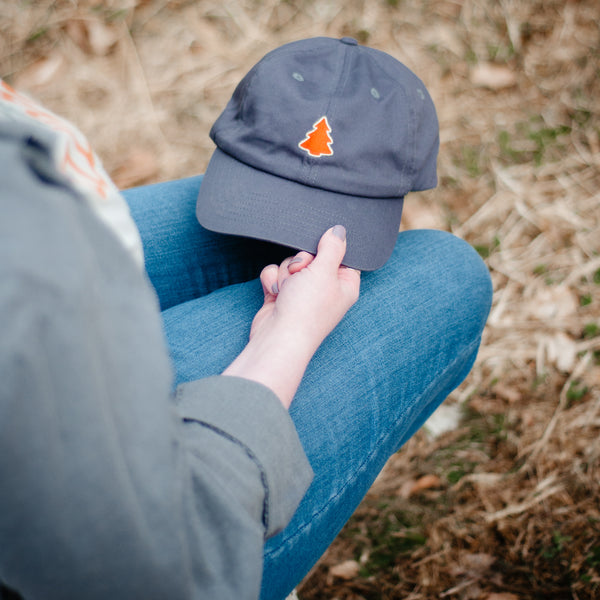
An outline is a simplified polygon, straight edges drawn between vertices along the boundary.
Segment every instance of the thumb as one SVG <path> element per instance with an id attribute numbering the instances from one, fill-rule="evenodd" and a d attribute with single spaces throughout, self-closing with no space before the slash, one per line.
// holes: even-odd
<path id="1" fill-rule="evenodd" d="M 319 242 L 317 250 L 317 255 L 314 262 L 321 263 L 331 269 L 338 269 L 346 253 L 346 228 L 342 225 L 335 225 L 324 233 Z"/>
<path id="2" fill-rule="evenodd" d="M 278 280 L 278 267 L 274 263 L 265 267 L 260 274 L 260 278 L 265 298 L 265 302 L 269 301 L 273 301 L 278 292 L 277 282 Z"/>

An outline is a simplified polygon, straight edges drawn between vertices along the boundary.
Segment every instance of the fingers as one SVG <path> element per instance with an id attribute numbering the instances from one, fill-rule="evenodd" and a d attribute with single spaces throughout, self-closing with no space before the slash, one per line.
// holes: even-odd
<path id="1" fill-rule="evenodd" d="M 301 251 L 293 257 L 287 258 L 287 269 L 290 274 L 294 274 L 300 271 L 308 266 L 314 259 L 314 255 L 309 253 L 305 251 Z M 285 266 L 285 260 L 282 266 Z"/>
<path id="2" fill-rule="evenodd" d="M 279 266 L 274 264 L 272 264 L 265 267 L 260 274 L 260 278 L 266 302 L 274 300 L 279 291 L 278 282 Z"/>
<path id="3" fill-rule="evenodd" d="M 280 265 L 271 264 L 265 267 L 261 273 L 260 278 L 265 298 L 265 301 L 274 300 L 277 295 L 280 291 L 286 279 L 290 276 L 306 268 L 314 259 L 314 255 L 304 251 L 302 251 L 297 254 L 284 260 Z"/>
<path id="4" fill-rule="evenodd" d="M 340 266 L 338 273 L 339 280 L 345 284 L 344 288 L 348 298 L 352 304 L 358 300 L 360 286 L 361 272 L 358 270 L 350 267 Z"/>
<path id="5" fill-rule="evenodd" d="M 291 276 L 301 271 L 309 265 L 314 259 L 314 255 L 304 251 L 301 251 L 296 255 L 285 259 L 278 268 L 278 274 L 276 280 L 276 287 L 273 289 L 276 294 L 280 292 L 287 279 Z"/>
<path id="6" fill-rule="evenodd" d="M 337 271 L 338 279 L 346 284 L 345 287 L 348 293 L 355 301 L 358 297 L 361 275 L 359 270 L 347 266 L 341 265 L 345 255 L 347 246 L 346 233 L 346 228 L 342 225 L 336 225 L 325 232 L 319 243 L 317 258 L 321 261 L 328 267 Z"/>
<path id="7" fill-rule="evenodd" d="M 306 251 L 300 251 L 295 255 L 284 260 L 280 266 L 272 264 L 264 268 L 260 277 L 266 303 L 274 301 L 289 277 L 300 272 L 312 263 L 330 273 L 331 276 L 336 276 L 343 284 L 348 296 L 357 297 L 360 285 L 360 271 L 341 265 L 346 251 L 346 228 L 341 225 L 336 225 L 325 232 L 319 242 L 316 256 Z"/>
<path id="8" fill-rule="evenodd" d="M 346 251 L 346 230 L 344 226 L 340 225 L 336 225 L 325 232 L 321 238 L 318 245 L 317 256 L 315 260 L 315 264 L 319 263 L 331 270 L 337 270 L 340 266 Z"/>

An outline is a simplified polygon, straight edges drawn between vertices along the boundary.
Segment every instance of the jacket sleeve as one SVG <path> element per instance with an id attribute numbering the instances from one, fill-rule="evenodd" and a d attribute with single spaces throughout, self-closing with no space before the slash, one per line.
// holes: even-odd
<path id="1" fill-rule="evenodd" d="M 218 376 L 179 386 L 177 395 L 185 429 L 184 436 L 186 452 L 188 485 L 186 491 L 189 514 L 188 523 L 193 523 L 198 534 L 192 542 L 198 546 L 192 555 L 204 557 L 198 564 L 199 570 L 194 579 L 203 582 L 203 591 L 207 598 L 258 598 L 262 569 L 262 549 L 264 540 L 283 529 L 292 516 L 312 479 L 312 472 L 305 457 L 289 415 L 274 394 L 262 385 L 239 378 Z M 214 576 L 208 579 L 203 573 L 209 567 Z"/>
<path id="2" fill-rule="evenodd" d="M 172 376 L 156 299 L 144 275 L 113 235 L 53 168 L 45 132 L 5 126 L 0 132 L 0 374 L 0 581 L 27 599 L 173 598 L 256 598 L 259 592 L 264 538 L 285 526 L 310 483 L 312 474 L 289 416 L 270 390 L 250 381 L 221 376 L 182 385 L 172 394 Z"/>

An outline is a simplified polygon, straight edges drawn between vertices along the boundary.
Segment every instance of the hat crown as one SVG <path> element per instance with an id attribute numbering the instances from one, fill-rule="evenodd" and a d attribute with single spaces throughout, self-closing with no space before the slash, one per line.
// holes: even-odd
<path id="1" fill-rule="evenodd" d="M 313 38 L 287 44 L 267 54 L 240 82 L 226 108 L 211 129 L 211 136 L 220 149 L 243 163 L 266 172 L 298 183 L 339 193 L 377 198 L 401 198 L 408 192 L 436 186 L 436 164 L 439 141 L 438 121 L 433 103 L 422 81 L 404 65 L 386 53 L 359 45 L 352 39 Z"/>

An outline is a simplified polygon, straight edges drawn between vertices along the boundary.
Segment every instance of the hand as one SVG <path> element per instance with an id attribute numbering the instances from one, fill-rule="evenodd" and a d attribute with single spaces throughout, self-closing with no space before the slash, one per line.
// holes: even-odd
<path id="1" fill-rule="evenodd" d="M 358 298 L 360 283 L 360 272 L 341 265 L 346 249 L 345 229 L 339 225 L 325 232 L 319 243 L 316 257 L 304 251 L 285 260 L 280 266 L 270 264 L 260 273 L 265 302 L 253 321 L 249 343 L 237 359 L 225 370 L 224 374 L 245 377 L 267 385 L 278 395 L 284 406 L 289 407 L 309 361 L 321 343 L 339 322 Z"/>
<path id="2" fill-rule="evenodd" d="M 254 319 L 250 335 L 251 340 L 259 331 L 282 328 L 295 336 L 297 344 L 306 343 L 313 353 L 356 301 L 358 297 L 360 284 L 360 272 L 340 265 L 346 250 L 346 231 L 341 225 L 328 230 L 322 237 L 319 243 L 316 257 L 305 251 L 287 259 L 279 266 L 269 265 L 261 272 L 261 281 L 265 298 L 263 306 Z"/>

